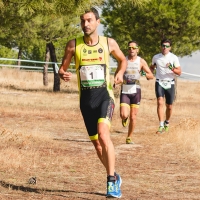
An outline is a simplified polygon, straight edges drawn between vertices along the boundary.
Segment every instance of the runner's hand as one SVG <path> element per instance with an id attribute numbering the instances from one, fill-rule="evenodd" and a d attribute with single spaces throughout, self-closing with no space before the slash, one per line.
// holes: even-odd
<path id="1" fill-rule="evenodd" d="M 70 80 L 71 80 L 72 74 L 71 72 L 64 72 L 61 76 L 62 79 L 66 82 Z"/>
<path id="2" fill-rule="evenodd" d="M 123 74 L 118 73 L 115 75 L 114 82 L 114 86 L 113 84 L 114 88 L 116 88 L 117 85 L 121 85 L 123 82 Z"/>

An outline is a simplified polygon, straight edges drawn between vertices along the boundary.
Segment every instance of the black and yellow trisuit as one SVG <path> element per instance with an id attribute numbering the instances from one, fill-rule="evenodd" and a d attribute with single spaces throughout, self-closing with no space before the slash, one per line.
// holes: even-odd
<path id="1" fill-rule="evenodd" d="M 97 125 L 98 123 L 103 122 L 110 126 L 111 120 L 113 114 L 114 108 L 114 97 L 111 82 L 110 83 L 109 64 L 110 54 L 108 44 L 108 38 L 99 35 L 99 40 L 97 44 L 93 46 L 88 46 L 84 41 L 84 37 L 76 38 L 75 62 L 78 81 L 79 92 L 80 98 L 80 107 L 89 136 L 91 140 L 98 140 Z"/>

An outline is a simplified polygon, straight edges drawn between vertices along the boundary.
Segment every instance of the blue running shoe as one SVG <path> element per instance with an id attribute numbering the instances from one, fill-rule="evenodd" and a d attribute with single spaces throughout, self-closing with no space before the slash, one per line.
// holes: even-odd
<path id="1" fill-rule="evenodd" d="M 119 174 L 116 174 L 116 181 L 114 182 L 107 182 L 107 197 L 110 198 L 121 198 L 122 195 L 121 192 L 120 188 L 122 183 L 122 180 Z"/>
<path id="2" fill-rule="evenodd" d="M 116 182 L 118 182 L 119 187 L 121 187 L 122 181 L 122 180 L 119 174 L 115 173 L 116 178 Z"/>

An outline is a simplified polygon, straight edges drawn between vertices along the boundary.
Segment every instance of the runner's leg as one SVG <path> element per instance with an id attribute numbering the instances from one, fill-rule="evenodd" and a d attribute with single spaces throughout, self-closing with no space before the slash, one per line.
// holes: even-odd
<path id="1" fill-rule="evenodd" d="M 124 103 L 122 104 L 120 104 L 120 115 L 121 119 L 127 119 L 129 117 L 130 111 L 130 106 L 128 104 Z"/>
<path id="2" fill-rule="evenodd" d="M 158 99 L 157 97 L 157 110 L 158 118 L 160 122 L 164 122 L 164 98 L 163 97 L 159 97 Z"/>
<path id="3" fill-rule="evenodd" d="M 131 105 L 130 116 L 130 120 L 128 130 L 128 137 L 132 137 L 135 127 L 136 123 L 136 118 L 138 111 L 138 107 L 132 107 Z"/>
<path id="4" fill-rule="evenodd" d="M 105 168 L 106 166 L 107 175 L 114 176 L 115 166 L 115 158 L 114 147 L 110 137 L 109 127 L 106 123 L 100 122 L 99 124 L 98 122 L 98 127 L 99 141 L 101 145 L 102 149 L 102 158 Z"/>
<path id="5" fill-rule="evenodd" d="M 166 121 L 169 121 L 172 115 L 172 105 L 174 101 L 175 95 L 175 88 L 174 84 L 172 84 L 170 89 L 169 89 L 165 91 L 166 105 Z"/>
<path id="6" fill-rule="evenodd" d="M 167 103 L 166 105 L 166 121 L 170 121 L 170 119 L 172 115 L 172 104 L 168 105 Z"/>

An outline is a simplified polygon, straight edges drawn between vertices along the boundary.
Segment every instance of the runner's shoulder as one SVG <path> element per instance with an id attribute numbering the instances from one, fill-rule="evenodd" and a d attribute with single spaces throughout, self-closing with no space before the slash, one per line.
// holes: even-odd
<path id="1" fill-rule="evenodd" d="M 77 40 L 74 39 L 70 40 L 67 42 L 65 50 L 68 52 L 70 52 L 74 54 L 75 50 L 76 41 Z"/>
<path id="2" fill-rule="evenodd" d="M 159 54 L 156 54 L 152 57 L 155 59 L 157 59 L 164 56 L 163 55 L 162 53 L 157 53 Z"/>

